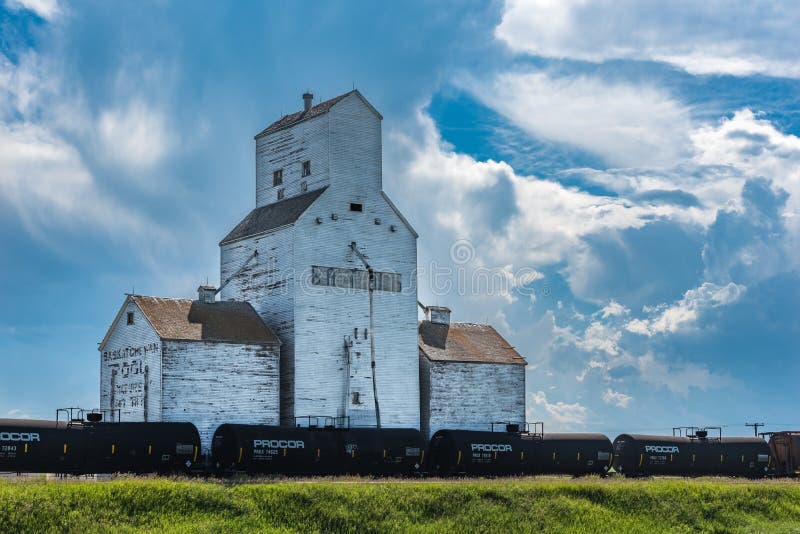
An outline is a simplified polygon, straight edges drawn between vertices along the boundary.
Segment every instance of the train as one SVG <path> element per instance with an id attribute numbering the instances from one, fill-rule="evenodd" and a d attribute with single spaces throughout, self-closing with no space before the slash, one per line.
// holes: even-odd
<path id="1" fill-rule="evenodd" d="M 293 427 L 225 423 L 214 431 L 209 454 L 202 453 L 200 435 L 194 424 L 183 422 L 112 422 L 104 420 L 102 413 L 66 408 L 64 420 L 58 414 L 55 421 L 0 419 L 0 472 L 81 475 L 104 473 L 145 473 L 226 476 L 233 474 L 303 476 L 353 475 L 382 476 L 474 476 L 491 477 L 548 474 L 578 476 L 616 473 L 629 477 L 675 476 L 725 476 L 753 478 L 800 475 L 800 432 L 776 432 L 757 437 L 723 437 L 720 427 L 675 427 L 672 436 L 622 434 L 612 441 L 602 433 L 545 433 L 541 422 L 530 425 L 492 423 L 487 431 L 452 429 L 439 430 L 427 441 L 418 429 L 350 428 L 332 425 Z"/>

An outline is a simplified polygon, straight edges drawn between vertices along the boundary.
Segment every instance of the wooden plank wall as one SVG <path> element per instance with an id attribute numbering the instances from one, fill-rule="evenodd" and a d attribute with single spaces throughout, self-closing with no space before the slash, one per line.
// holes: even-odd
<path id="1" fill-rule="evenodd" d="M 256 207 L 260 207 L 277 201 L 277 189 L 285 188 L 285 199 L 302 193 L 301 182 L 306 181 L 309 191 L 324 187 L 329 184 L 328 161 L 328 135 L 329 115 L 322 115 L 293 127 L 256 140 Z M 283 185 L 273 187 L 273 171 L 283 168 Z M 311 161 L 311 176 L 301 177 L 303 161 Z"/>
<path id="2" fill-rule="evenodd" d="M 264 321 L 281 340 L 281 380 L 280 385 L 282 424 L 292 424 L 294 415 L 293 399 L 294 369 L 294 261 L 293 253 L 295 244 L 293 227 L 287 227 L 272 233 L 227 244 L 221 248 L 221 279 L 226 280 L 246 262 L 256 249 L 259 253 L 257 259 L 250 262 L 240 274 L 221 291 L 221 300 L 236 300 L 249 302 Z"/>
<path id="3" fill-rule="evenodd" d="M 163 356 L 163 420 L 171 422 L 185 421 L 193 423 L 200 433 L 203 452 L 209 452 L 214 430 L 223 423 L 239 423 L 277 425 L 279 421 L 279 359 L 277 345 L 249 345 L 196 341 L 165 341 Z"/>
<path id="4" fill-rule="evenodd" d="M 490 430 L 489 423 L 498 421 L 525 422 L 525 366 L 519 365 L 476 363 L 444 362 L 430 362 L 430 418 L 427 424 L 429 438 L 438 430 L 444 428 L 452 428 L 478 430 Z"/>

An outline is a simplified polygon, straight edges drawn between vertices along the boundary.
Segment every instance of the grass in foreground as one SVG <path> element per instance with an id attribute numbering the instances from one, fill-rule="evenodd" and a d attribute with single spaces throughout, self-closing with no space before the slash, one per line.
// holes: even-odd
<path id="1" fill-rule="evenodd" d="M 497 532 L 514 531 L 587 532 L 800 532 L 800 484 L 789 482 L 748 482 L 720 480 L 665 480 L 631 481 L 618 480 L 514 479 L 421 482 L 330 480 L 225 483 L 158 479 L 126 479 L 103 483 L 25 482 L 0 482 L 0 532 L 362 532 Z"/>

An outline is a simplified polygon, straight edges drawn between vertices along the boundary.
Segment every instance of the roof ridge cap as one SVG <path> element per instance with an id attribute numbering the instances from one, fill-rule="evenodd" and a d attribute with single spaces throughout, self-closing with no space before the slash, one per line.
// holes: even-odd
<path id="1" fill-rule="evenodd" d="M 164 300 L 189 301 L 197 300 L 185 297 L 165 297 L 154 295 L 131 294 L 127 294 L 135 299 L 138 298 L 155 298 Z"/>

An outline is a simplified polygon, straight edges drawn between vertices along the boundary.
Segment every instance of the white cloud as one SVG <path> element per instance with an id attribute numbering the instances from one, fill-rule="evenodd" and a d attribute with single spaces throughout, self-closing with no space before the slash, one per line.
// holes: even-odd
<path id="1" fill-rule="evenodd" d="M 164 114 L 140 99 L 135 99 L 124 106 L 107 110 L 100 114 L 97 127 L 104 150 L 104 154 L 115 162 L 138 168 L 149 167 L 159 162 L 168 151 L 172 143 Z"/>
<path id="2" fill-rule="evenodd" d="M 600 310 L 601 316 L 604 320 L 610 317 L 615 317 L 629 314 L 631 310 L 612 299 L 607 305 Z"/>
<path id="3" fill-rule="evenodd" d="M 163 239 L 152 225 L 102 190 L 83 158 L 77 146 L 68 140 L 61 128 L 70 117 L 81 123 L 92 122 L 85 114 L 80 102 L 64 95 L 61 79 L 56 67 L 42 60 L 35 53 L 25 53 L 14 64 L 0 53 L 0 202 L 10 206 L 17 214 L 29 232 L 45 239 L 46 230 L 66 230 L 88 227 L 129 239 L 151 233 L 159 239 Z"/>
<path id="4" fill-rule="evenodd" d="M 20 409 L 12 409 L 7 411 L 4 417 L 8 418 L 17 419 L 31 419 L 31 416 L 22 410 Z"/>
<path id="5" fill-rule="evenodd" d="M 689 330 L 697 326 L 698 320 L 704 310 L 732 304 L 739 300 L 746 290 L 746 287 L 732 282 L 725 285 L 717 285 L 710 282 L 706 282 L 697 288 L 686 291 L 681 300 L 669 306 L 662 306 L 655 309 L 650 318 L 630 320 L 625 327 L 628 331 L 642 335 L 651 336 L 658 334 L 666 334 Z"/>
<path id="6" fill-rule="evenodd" d="M 636 365 L 643 380 L 665 388 L 674 393 L 685 396 L 693 388 L 704 390 L 712 388 L 724 387 L 731 384 L 731 379 L 726 376 L 713 373 L 705 366 L 689 362 L 675 362 L 667 363 L 658 359 L 650 352 L 636 359 Z"/>
<path id="7" fill-rule="evenodd" d="M 516 264 L 538 266 L 556 263 L 565 259 L 580 250 L 582 238 L 598 232 L 642 227 L 661 213 L 667 214 L 661 207 L 643 208 L 630 203 L 624 199 L 595 195 L 552 181 L 512 174 L 507 177 L 512 185 L 517 212 L 508 222 L 500 235 L 495 235 L 492 250 L 499 257 L 517 257 Z"/>
<path id="8" fill-rule="evenodd" d="M 619 354 L 619 343 L 622 333 L 598 321 L 591 323 L 586 329 L 582 338 L 577 341 L 576 346 L 590 353 L 598 351 L 603 352 L 613 356 Z"/>
<path id="9" fill-rule="evenodd" d="M 444 142 L 430 117 L 420 111 L 417 117 L 418 132 L 392 135 L 393 146 L 402 149 L 392 156 L 398 161 L 390 161 L 386 171 L 398 177 L 393 184 L 403 189 L 398 197 L 415 198 L 414 202 L 405 206 L 409 219 L 425 230 L 426 239 L 420 242 L 420 297 L 432 301 L 446 298 L 453 307 L 471 297 L 476 321 L 492 315 L 496 308 L 514 302 L 522 288 L 542 277 L 539 267 L 564 262 L 569 266 L 584 249 L 584 239 L 591 235 L 641 227 L 663 217 L 668 217 L 675 211 L 674 207 L 657 205 L 640 206 L 623 198 L 597 195 L 535 176 L 520 176 L 508 163 L 477 160 L 468 155 L 456 153 L 453 147 Z M 479 270 L 497 273 L 508 291 L 486 291 L 459 293 L 456 279 L 449 284 L 432 284 L 426 288 L 427 276 L 437 267 L 454 267 L 449 252 L 455 242 L 469 242 L 472 261 L 455 266 L 464 270 L 465 280 L 472 281 Z M 508 214 L 502 225 L 494 227 L 485 223 L 493 218 L 493 209 Z M 510 190 L 511 194 L 502 199 L 500 208 L 488 200 L 496 190 Z M 508 203 L 513 203 L 513 211 L 509 214 Z"/>
<path id="10" fill-rule="evenodd" d="M 28 10 L 33 12 L 40 17 L 46 20 L 51 21 L 63 11 L 58 0 L 5 0 L 6 7 L 12 10 Z"/>
<path id="11" fill-rule="evenodd" d="M 448 250 L 456 239 L 469 239 L 476 260 L 467 268 L 501 269 L 507 279 L 524 268 L 539 273 L 546 267 L 562 263 L 573 295 L 592 301 L 591 290 L 597 287 L 598 259 L 589 239 L 600 234 L 606 239 L 621 239 L 621 231 L 641 228 L 654 222 L 667 221 L 689 226 L 691 232 L 706 231 L 724 210 L 742 211 L 742 192 L 745 182 L 755 176 L 774 176 L 775 184 L 790 192 L 785 220 L 796 227 L 785 247 L 800 263 L 800 254 L 788 244 L 800 240 L 800 207 L 795 208 L 800 200 L 800 139 L 782 133 L 746 109 L 729 120 L 696 126 L 688 131 L 693 146 L 687 162 L 668 169 L 623 169 L 607 171 L 574 170 L 617 192 L 617 196 L 598 195 L 551 180 L 521 175 L 505 162 L 476 160 L 443 142 L 433 121 L 421 111 L 418 116 L 419 135 L 393 136 L 406 151 L 392 173 L 400 177 L 395 183 L 406 190 L 400 195 L 417 200 L 408 207 L 411 220 L 420 221 L 428 236 L 421 246 L 420 257 Z M 629 325 L 630 331 L 643 333 L 652 328 L 667 331 L 691 322 L 694 310 L 670 310 L 652 322 L 633 317 Z M 500 227 L 475 223 L 491 220 L 493 208 L 508 213 L 508 207 L 494 208 L 497 190 L 512 191 L 502 201 L 513 203 L 514 209 Z M 482 294 L 496 306 L 512 303 L 524 277 L 505 285 L 512 291 Z M 742 151 L 752 151 L 759 134 L 767 138 L 757 146 L 760 156 L 738 155 Z M 616 303 L 606 306 L 600 316 L 624 312 Z M 742 130 L 751 135 L 743 146 Z M 450 257 L 439 257 L 440 263 L 450 262 Z M 490 306 L 480 317 L 493 314 Z M 775 268 L 792 266 L 775 262 Z"/>
<path id="12" fill-rule="evenodd" d="M 631 0 L 507 0 L 501 22 L 494 34 L 516 52 L 558 58 L 568 58 L 597 62 L 613 59 L 651 60 L 666 62 L 695 74 L 720 73 L 743 75 L 758 73 L 787 77 L 800 77 L 800 67 L 796 60 L 796 51 L 800 45 L 796 29 L 800 24 L 800 12 L 794 4 L 775 1 L 750 2 L 746 0 L 693 2 L 667 2 Z"/>
<path id="13" fill-rule="evenodd" d="M 0 124 L 0 201 L 5 200 L 18 214 L 28 230 L 42 237 L 44 230 L 57 228 L 61 230 L 90 225 L 110 232 L 124 228 L 127 235 L 140 235 L 149 224 L 99 191 L 93 177 L 84 164 L 77 149 L 44 126 L 28 123 Z"/>
<path id="14" fill-rule="evenodd" d="M 552 403 L 548 402 L 546 395 L 542 390 L 528 395 L 528 404 L 527 415 L 529 420 L 532 421 L 545 419 L 545 423 L 551 424 L 557 428 L 561 427 L 566 428 L 582 425 L 586 423 L 588 416 L 588 412 L 587 408 L 579 403 L 566 403 L 559 401 Z M 543 418 L 536 409 L 536 406 L 544 408 L 548 418 Z"/>
<path id="15" fill-rule="evenodd" d="M 615 391 L 608 387 L 604 392 L 602 396 L 603 401 L 621 408 L 627 408 L 630 403 L 633 399 L 633 397 L 629 395 L 619 392 Z"/>
<path id="16" fill-rule="evenodd" d="M 800 215 L 800 138 L 794 135 L 782 133 L 770 122 L 748 108 L 737 111 L 731 118 L 722 119 L 718 124 L 702 125 L 690 134 L 695 149 L 694 162 L 703 165 L 724 166 L 734 168 L 747 178 L 756 178 L 765 177 L 790 194 L 787 204 L 789 223 L 797 224 L 797 220 Z"/>
<path id="17" fill-rule="evenodd" d="M 688 109 L 664 91 L 655 87 L 617 82 L 608 82 L 595 77 L 585 76 L 554 77 L 542 72 L 505 72 L 488 81 L 462 80 L 462 84 L 483 102 L 535 137 L 569 144 L 599 155 L 615 166 L 657 166 L 672 165 L 687 153 L 690 124 Z"/>
<path id="18" fill-rule="evenodd" d="M 583 382 L 588 374 L 593 370 L 598 369 L 603 370 L 607 368 L 607 363 L 603 361 L 592 359 L 587 363 L 586 367 L 582 370 L 580 374 L 575 377 L 578 382 Z"/>

